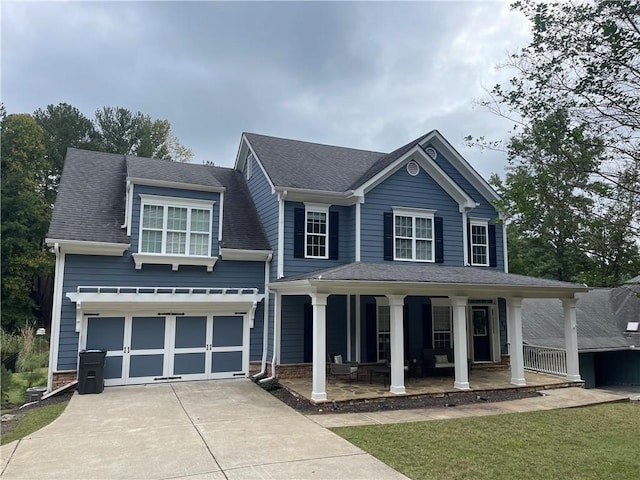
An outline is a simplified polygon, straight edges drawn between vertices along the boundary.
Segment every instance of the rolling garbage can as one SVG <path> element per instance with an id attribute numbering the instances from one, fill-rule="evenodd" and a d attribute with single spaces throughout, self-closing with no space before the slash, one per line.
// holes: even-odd
<path id="1" fill-rule="evenodd" d="M 104 386 L 104 367 L 106 354 L 106 350 L 82 350 L 79 354 L 78 389 L 78 394 L 102 393 Z"/>

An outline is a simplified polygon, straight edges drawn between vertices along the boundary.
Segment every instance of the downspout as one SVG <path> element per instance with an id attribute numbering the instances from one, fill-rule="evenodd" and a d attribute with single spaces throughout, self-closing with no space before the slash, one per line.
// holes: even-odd
<path id="1" fill-rule="evenodd" d="M 279 279 L 284 277 L 284 223 L 285 206 L 284 202 L 288 192 L 285 190 L 278 194 L 278 228 L 277 251 L 277 274 L 276 278 Z"/>
<path id="2" fill-rule="evenodd" d="M 61 318 L 62 281 L 64 271 L 65 255 L 61 250 L 59 243 L 55 242 L 53 248 L 51 249 L 56 256 L 54 278 L 54 286 L 52 312 L 52 320 L 50 336 L 50 348 L 47 381 L 47 391 L 53 391 L 53 373 L 57 368 L 57 360 L 59 348 L 59 338 Z"/>
<path id="3" fill-rule="evenodd" d="M 273 354 L 271 366 L 272 366 L 272 375 L 259 381 L 262 383 L 276 378 L 276 372 L 277 350 L 277 333 L 279 329 L 278 320 L 280 313 L 280 302 L 279 295 L 276 293 L 274 300 L 274 324 L 273 347 Z"/>
<path id="4" fill-rule="evenodd" d="M 265 293 L 263 317 L 263 350 L 261 362 L 261 370 L 251 378 L 256 378 L 265 374 L 266 370 L 266 365 L 268 341 L 268 333 L 269 301 L 269 294 L 267 287 L 270 281 L 270 265 L 273 254 L 269 254 L 265 262 L 265 273 L 264 277 Z"/>
<path id="5" fill-rule="evenodd" d="M 509 273 L 508 255 L 507 234 L 507 229 L 506 218 L 504 218 L 502 222 L 503 249 L 503 253 L 504 271 L 505 273 Z"/>
<path id="6" fill-rule="evenodd" d="M 468 267 L 469 263 L 468 252 L 469 251 L 468 240 L 468 233 L 467 228 L 468 230 L 467 220 L 468 222 L 467 213 L 467 209 L 463 207 L 462 212 L 462 220 L 463 242 L 463 265 Z"/>

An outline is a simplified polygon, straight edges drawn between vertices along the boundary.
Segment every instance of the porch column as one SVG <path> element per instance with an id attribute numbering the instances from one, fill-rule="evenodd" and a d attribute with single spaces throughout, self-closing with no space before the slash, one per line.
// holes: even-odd
<path id="1" fill-rule="evenodd" d="M 524 374 L 523 343 L 522 334 L 522 315 L 521 311 L 522 303 L 522 298 L 516 297 L 511 297 L 507 299 L 508 305 L 508 330 L 510 333 L 510 352 L 511 378 L 511 384 L 521 386 L 527 385 Z"/>
<path id="2" fill-rule="evenodd" d="M 576 319 L 576 307 L 577 299 L 573 298 L 564 298 L 562 301 L 564 313 L 565 339 L 566 361 L 567 373 L 565 378 L 569 381 L 582 381 L 579 370 L 579 362 L 578 345 Z"/>
<path id="3" fill-rule="evenodd" d="M 453 314 L 454 353 L 455 373 L 454 387 L 463 390 L 467 390 L 470 388 L 468 378 L 467 330 L 467 323 L 466 314 L 468 297 L 464 296 L 450 296 Z"/>
<path id="4" fill-rule="evenodd" d="M 389 301 L 390 311 L 390 360 L 391 364 L 390 393 L 401 394 L 406 393 L 404 382 L 404 332 L 403 319 L 404 301 L 405 295 L 386 295 Z"/>
<path id="5" fill-rule="evenodd" d="M 312 383 L 312 390 L 311 399 L 314 401 L 322 401 L 327 400 L 326 387 L 326 309 L 328 294 L 315 293 L 310 295 L 312 303 L 313 315 L 313 330 Z"/>

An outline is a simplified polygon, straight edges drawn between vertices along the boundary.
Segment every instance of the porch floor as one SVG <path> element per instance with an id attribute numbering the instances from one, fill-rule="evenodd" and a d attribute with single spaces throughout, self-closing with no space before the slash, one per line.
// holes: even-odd
<path id="1" fill-rule="evenodd" d="M 575 386 L 574 382 L 569 382 L 563 377 L 525 371 L 526 386 L 515 386 L 510 383 L 511 377 L 510 368 L 498 368 L 482 369 L 473 369 L 469 374 L 470 391 L 480 391 L 510 389 L 517 389 L 540 390 L 562 386 Z M 359 373 L 358 382 L 354 379 L 351 384 L 346 380 L 327 375 L 327 401 L 341 402 L 355 400 L 373 399 L 398 396 L 389 391 L 389 385 L 384 385 L 384 379 L 380 376 L 374 376 L 372 383 L 369 383 L 369 373 L 365 371 Z M 445 393 L 462 392 L 453 386 L 454 380 L 453 376 L 436 376 L 409 378 L 405 376 L 405 383 L 406 395 L 437 395 Z M 284 378 L 279 380 L 282 385 L 310 401 L 312 388 L 312 378 Z"/>

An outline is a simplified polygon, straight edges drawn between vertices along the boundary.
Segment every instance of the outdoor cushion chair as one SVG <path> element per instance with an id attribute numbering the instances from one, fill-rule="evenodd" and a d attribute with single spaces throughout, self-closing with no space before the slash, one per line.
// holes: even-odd
<path id="1" fill-rule="evenodd" d="M 351 385 L 352 378 L 356 377 L 355 378 L 357 382 L 358 378 L 358 362 L 343 362 L 342 355 L 330 355 L 330 374 L 337 377 L 338 375 L 347 376 L 349 377 L 349 382 Z"/>

